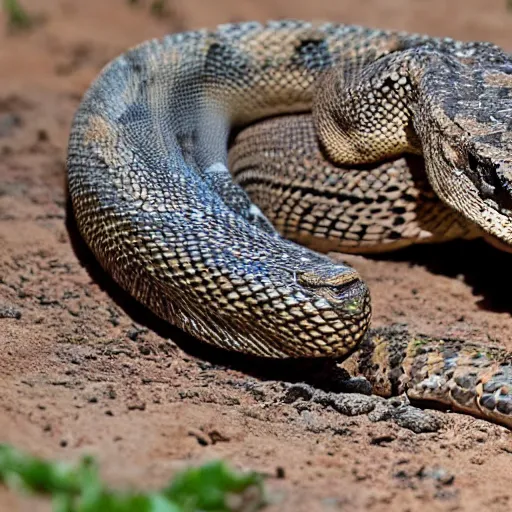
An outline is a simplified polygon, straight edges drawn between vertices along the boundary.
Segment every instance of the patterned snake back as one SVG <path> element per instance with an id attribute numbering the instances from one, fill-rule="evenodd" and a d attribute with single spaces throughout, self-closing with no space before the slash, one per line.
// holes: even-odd
<path id="1" fill-rule="evenodd" d="M 508 243 L 512 238 L 509 210 L 509 157 L 512 147 L 507 109 L 512 82 L 512 62 L 502 50 L 488 43 L 469 43 L 334 24 L 283 21 L 224 25 L 213 31 L 204 30 L 173 35 L 135 47 L 108 64 L 86 93 L 76 115 L 69 140 L 68 163 L 69 189 L 78 228 L 97 258 L 117 282 L 157 314 L 201 340 L 232 350 L 272 357 L 340 357 L 354 352 L 371 322 L 369 290 L 355 270 L 281 236 L 241 187 L 234 183 L 228 169 L 227 146 L 232 129 L 272 116 L 312 110 L 324 154 L 337 164 L 359 164 L 391 157 L 405 151 L 423 154 L 427 176 L 433 191 L 459 219 L 466 233 L 484 232 Z M 499 351 L 483 352 L 437 341 L 430 343 L 426 359 L 424 343 L 406 344 L 381 337 L 367 338 L 358 366 L 382 394 L 398 389 L 512 426 L 511 372 L 507 355 Z M 320 225 L 313 206 L 288 213 L 287 235 L 307 243 L 293 231 L 308 214 Z M 358 232 L 327 216 L 328 222 L 357 248 Z M 316 181 L 310 186 L 319 197 L 328 196 L 326 185 Z M 288 192 L 301 202 L 307 187 L 292 187 Z M 467 365 L 468 349 L 479 361 Z"/>

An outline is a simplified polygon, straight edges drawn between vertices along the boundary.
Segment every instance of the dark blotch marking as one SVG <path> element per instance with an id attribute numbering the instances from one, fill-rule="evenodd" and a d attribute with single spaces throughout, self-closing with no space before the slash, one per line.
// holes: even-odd
<path id="1" fill-rule="evenodd" d="M 312 187 L 297 185 L 292 185 L 286 188 L 290 195 L 292 195 L 299 191 L 302 197 L 307 195 L 311 198 L 331 199 L 337 199 L 341 203 L 347 201 L 352 205 L 356 205 L 367 201 L 364 201 L 360 198 L 350 194 L 341 192 L 332 192 L 328 190 L 324 190 L 320 191 Z M 249 178 L 243 181 L 244 188 L 249 188 L 252 186 L 259 186 L 265 181 L 264 177 L 259 176 L 256 178 Z M 277 190 L 279 189 L 280 185 L 269 180 L 264 184 L 268 189 Z M 359 219 L 359 216 L 355 216 L 356 219 Z M 371 204 L 371 200 L 366 204 Z"/>
<path id="2" fill-rule="evenodd" d="M 505 74 L 512 74 L 512 63 L 504 63 L 497 68 L 498 70 L 499 71 Z"/>
<path id="3" fill-rule="evenodd" d="M 138 123 L 147 121 L 151 118 L 152 114 L 147 104 L 142 102 L 138 102 L 130 105 L 126 108 L 125 112 L 120 116 L 119 121 L 120 125 L 129 125 L 134 123 Z"/>
<path id="4" fill-rule="evenodd" d="M 512 414 L 512 399 L 510 398 L 502 398 L 498 401 L 497 406 L 497 410 L 502 413 L 508 415 Z"/>
<path id="5" fill-rule="evenodd" d="M 230 44 L 219 42 L 215 42 L 210 45 L 206 57 L 204 71 L 206 79 L 216 82 L 223 80 L 238 83 L 243 82 L 247 77 L 249 66 L 249 57 L 234 47 Z"/>
<path id="6" fill-rule="evenodd" d="M 463 404 L 468 404 L 474 399 L 475 395 L 475 394 L 474 390 L 467 390 L 456 387 L 454 387 L 451 391 L 451 393 L 454 398 L 458 403 Z"/>
<path id="7" fill-rule="evenodd" d="M 487 395 L 483 395 L 480 400 L 480 404 L 487 409 L 491 411 L 495 409 L 496 405 L 496 400 L 494 396 L 495 395 L 489 394 Z"/>
<path id="8" fill-rule="evenodd" d="M 457 376 L 455 379 L 456 384 L 462 388 L 470 390 L 474 390 L 476 386 L 478 377 L 476 375 L 468 374 L 470 375 Z"/>
<path id="9" fill-rule="evenodd" d="M 493 393 L 499 389 L 503 386 L 503 383 L 496 381 L 490 380 L 484 384 L 483 388 L 486 393 Z"/>
<path id="10" fill-rule="evenodd" d="M 327 44 L 323 38 L 314 39 L 310 38 L 301 41 L 296 48 L 296 51 L 291 60 L 293 65 L 310 70 L 318 70 L 323 69 L 332 64 L 332 57 Z"/>

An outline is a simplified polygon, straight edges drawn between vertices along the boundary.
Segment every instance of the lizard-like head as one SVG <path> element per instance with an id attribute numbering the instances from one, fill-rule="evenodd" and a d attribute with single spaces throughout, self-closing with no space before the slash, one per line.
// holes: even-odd
<path id="1" fill-rule="evenodd" d="M 313 112 L 319 139 L 328 157 L 336 163 L 345 165 L 375 162 L 407 152 L 423 153 L 429 182 L 441 200 L 481 229 L 484 234 L 512 247 L 512 59 L 495 46 L 485 43 L 451 43 L 419 46 L 387 55 L 347 78 L 345 71 L 332 68 L 319 83 L 313 107 Z"/>
<path id="2" fill-rule="evenodd" d="M 421 140 L 428 176 L 434 190 L 443 201 L 481 228 L 485 235 L 492 237 L 512 248 L 512 62 L 508 64 L 491 64 L 487 67 L 479 65 L 457 67 L 457 75 L 452 74 L 454 69 L 436 70 L 435 88 L 430 84 L 422 95 L 425 106 L 421 111 L 425 117 L 414 123 Z"/>

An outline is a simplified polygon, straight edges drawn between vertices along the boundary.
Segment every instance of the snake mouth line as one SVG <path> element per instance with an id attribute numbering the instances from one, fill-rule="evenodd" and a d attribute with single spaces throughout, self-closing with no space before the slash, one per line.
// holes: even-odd
<path id="1" fill-rule="evenodd" d="M 369 294 L 368 288 L 357 271 L 351 269 L 347 269 L 343 271 L 322 279 L 318 275 L 306 273 L 299 277 L 301 284 L 313 290 L 315 294 L 323 297 L 335 305 L 343 304 L 347 301 L 360 301 L 364 302 L 364 298 Z"/>
<path id="2" fill-rule="evenodd" d="M 454 172 L 455 179 L 451 182 L 452 191 L 448 194 L 444 191 L 437 191 L 442 200 L 457 211 L 461 215 L 480 228 L 485 238 L 493 239 L 497 247 L 506 246 L 512 251 L 512 206 L 509 199 L 501 200 L 504 194 L 495 194 L 491 199 L 487 190 L 483 190 L 471 177 L 466 175 L 462 169 Z"/>
<path id="3" fill-rule="evenodd" d="M 480 196 L 487 206 L 512 220 L 512 189 L 511 185 L 505 177 L 506 173 L 501 169 L 507 164 L 495 164 L 484 159 L 479 159 L 470 154 L 468 157 L 468 169 L 467 176 L 477 189 Z"/>
<path id="4" fill-rule="evenodd" d="M 365 305 L 369 299 L 369 290 L 365 283 L 359 279 L 355 279 L 338 286 L 327 286 L 319 292 L 337 309 L 341 309 L 351 314 L 360 314 L 364 309 Z"/>
<path id="5" fill-rule="evenodd" d="M 509 222 L 512 222 L 512 205 L 506 205 L 502 202 L 498 202 L 492 199 L 488 198 L 484 200 L 485 204 L 491 209 L 504 216 L 508 218 Z"/>

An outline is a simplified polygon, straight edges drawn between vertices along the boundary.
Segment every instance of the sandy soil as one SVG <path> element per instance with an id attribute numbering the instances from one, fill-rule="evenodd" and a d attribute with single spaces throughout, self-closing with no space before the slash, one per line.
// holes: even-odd
<path id="1" fill-rule="evenodd" d="M 505 429 L 456 414 L 431 412 L 441 426 L 434 432 L 417 434 L 390 421 L 374 421 L 367 415 L 350 416 L 303 400 L 287 404 L 285 384 L 275 380 L 278 371 L 269 369 L 266 374 L 252 363 L 201 347 L 182 333 L 163 324 L 119 290 L 99 268 L 81 242 L 66 209 L 65 150 L 72 115 L 85 88 L 109 59 L 141 40 L 173 31 L 238 20 L 288 16 L 343 21 L 471 39 L 491 40 L 512 51 L 511 16 L 502 0 L 362 0 L 356 1 L 304 0 L 187 0 L 170 2 L 166 16 L 152 16 L 147 2 L 131 8 L 125 0 L 25 0 L 23 5 L 42 19 L 32 31 L 16 34 L 5 31 L 5 19 L 0 19 L 0 365 L 2 391 L 0 397 L 0 442 L 7 441 L 40 455 L 73 460 L 85 451 L 98 456 L 107 479 L 114 485 L 160 486 L 180 466 L 222 456 L 238 467 L 257 469 L 269 475 L 268 484 L 273 504 L 269 510 L 507 511 L 511 509 L 512 437 Z M 345 258 L 359 269 L 371 286 L 375 308 L 374 324 L 407 323 L 411 329 L 438 335 L 454 335 L 511 347 L 512 310 L 510 266 L 512 258 L 480 243 L 456 243 L 442 246 L 409 250 L 385 259 Z M 49 510 L 42 501 L 22 499 L 0 488 L 0 510 Z M 306 375 L 293 373 L 286 378 L 300 380 Z"/>

